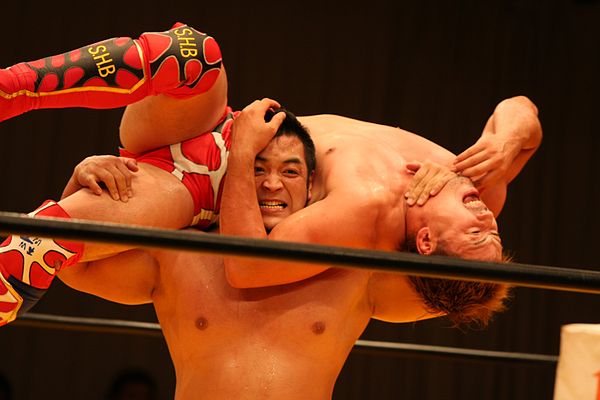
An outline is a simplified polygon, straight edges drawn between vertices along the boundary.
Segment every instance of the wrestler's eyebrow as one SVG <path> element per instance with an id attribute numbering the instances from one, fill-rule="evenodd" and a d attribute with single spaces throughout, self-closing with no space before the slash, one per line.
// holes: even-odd
<path id="1" fill-rule="evenodd" d="M 282 161 L 282 163 L 289 164 L 302 164 L 302 160 L 300 158 L 296 157 L 293 157 Z M 255 159 L 259 161 L 265 162 L 269 161 L 265 158 L 257 155 Z"/>
<path id="2" fill-rule="evenodd" d="M 287 159 L 282 162 L 287 164 L 289 163 L 296 164 L 302 164 L 302 160 L 301 159 L 297 157 L 292 157 L 294 158 Z"/>

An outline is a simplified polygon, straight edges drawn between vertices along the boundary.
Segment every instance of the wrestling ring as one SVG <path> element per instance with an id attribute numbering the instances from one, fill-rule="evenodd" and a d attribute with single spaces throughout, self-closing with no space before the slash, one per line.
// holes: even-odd
<path id="1" fill-rule="evenodd" d="M 554 267 L 519 263 L 499 263 L 459 259 L 440 256 L 422 256 L 415 254 L 287 242 L 262 240 L 221 235 L 202 235 L 192 232 L 138 227 L 109 223 L 41 218 L 30 218 L 16 213 L 0 212 L 0 234 L 15 234 L 104 243 L 133 245 L 139 247 L 153 247 L 206 253 L 286 260 L 299 260 L 345 268 L 360 268 L 439 278 L 485 281 L 535 288 L 587 293 L 600 294 L 600 272 L 591 270 Z M 551 355 L 494 351 L 364 340 L 357 340 L 354 351 L 366 354 L 380 354 L 388 356 L 419 355 L 439 357 L 450 357 L 454 359 L 502 361 L 535 364 L 556 364 L 559 356 Z M 13 325 L 52 329 L 89 331 L 162 337 L 160 325 L 156 323 L 94 318 L 72 317 L 33 313 L 27 313 L 15 321 Z"/>

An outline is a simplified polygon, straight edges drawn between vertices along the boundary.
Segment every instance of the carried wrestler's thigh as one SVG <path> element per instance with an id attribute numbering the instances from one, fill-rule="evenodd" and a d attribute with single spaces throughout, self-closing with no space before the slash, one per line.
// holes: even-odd
<path id="1" fill-rule="evenodd" d="M 99 196 L 86 189 L 80 190 L 74 194 L 60 201 L 60 205 L 74 218 L 156 227 L 176 229 L 183 228 L 190 225 L 193 219 L 194 209 L 192 197 L 183 183 L 177 178 L 168 172 L 154 166 L 144 163 L 139 163 L 139 171 L 135 173 L 132 182 L 133 195 L 127 203 L 113 200 L 109 194 L 105 191 Z"/>
<path id="2" fill-rule="evenodd" d="M 126 150 L 135 153 L 141 153 L 165 146 L 181 142 L 196 137 L 201 133 L 208 132 L 216 126 L 223 117 L 227 104 L 227 78 L 223 67 L 213 87 L 205 93 L 188 99 L 176 99 L 166 95 L 150 96 L 127 107 L 123 115 L 120 126 L 120 140 Z"/>

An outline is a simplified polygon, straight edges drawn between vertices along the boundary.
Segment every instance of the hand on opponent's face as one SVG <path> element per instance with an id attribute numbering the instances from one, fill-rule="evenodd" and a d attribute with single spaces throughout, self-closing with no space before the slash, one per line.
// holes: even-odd
<path id="1" fill-rule="evenodd" d="M 105 155 L 87 157 L 75 167 L 71 180 L 77 185 L 77 189 L 86 188 L 90 189 L 95 195 L 101 195 L 103 190 L 101 185 L 105 186 L 113 200 L 119 200 L 126 202 L 133 196 L 132 185 L 132 178 L 134 173 L 138 171 L 137 160 L 130 158 Z M 71 193 L 66 193 L 63 196 L 64 198 Z"/>
<path id="2" fill-rule="evenodd" d="M 405 194 L 406 201 L 408 206 L 416 205 L 421 206 L 425 204 L 429 198 L 438 194 L 443 188 L 449 180 L 458 176 L 447 167 L 427 160 L 423 163 L 414 161 L 406 164 L 407 171 L 414 175 Z"/>

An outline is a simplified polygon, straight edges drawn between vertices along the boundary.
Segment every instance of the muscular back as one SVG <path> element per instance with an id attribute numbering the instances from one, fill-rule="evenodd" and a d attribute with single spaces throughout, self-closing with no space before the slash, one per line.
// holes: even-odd
<path id="1" fill-rule="evenodd" d="M 370 163 L 380 164 L 387 167 L 391 162 L 396 161 L 402 166 L 404 162 L 429 160 L 442 164 L 449 164 L 456 156 L 437 144 L 417 135 L 402 129 L 353 119 L 335 115 L 315 115 L 298 118 L 309 130 L 317 148 L 318 163 L 327 170 L 335 166 L 328 159 L 327 155 L 332 154 L 331 149 L 335 149 L 341 152 L 353 151 L 352 157 L 361 156 Z"/>

